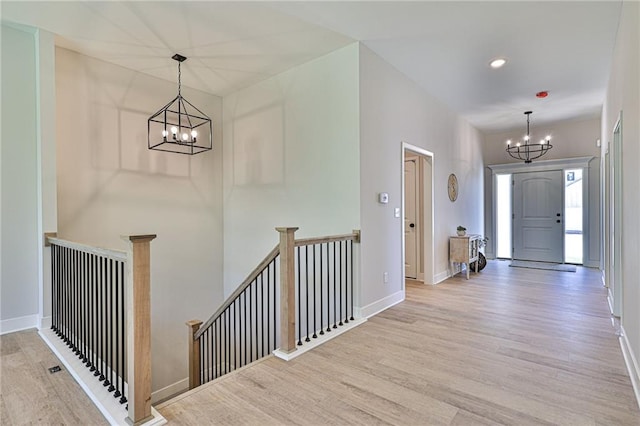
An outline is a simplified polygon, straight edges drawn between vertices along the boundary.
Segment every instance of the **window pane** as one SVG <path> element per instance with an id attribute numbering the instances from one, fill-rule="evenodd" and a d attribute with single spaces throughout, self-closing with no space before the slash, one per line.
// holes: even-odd
<path id="1" fill-rule="evenodd" d="M 504 175 L 496 175 L 496 256 L 499 258 L 512 258 L 511 239 L 512 212 L 511 210 L 511 173 Z"/>

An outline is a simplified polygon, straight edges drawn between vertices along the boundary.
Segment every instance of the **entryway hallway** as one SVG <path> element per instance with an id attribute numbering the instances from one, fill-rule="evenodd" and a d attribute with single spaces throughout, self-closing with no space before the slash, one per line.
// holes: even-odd
<path id="1" fill-rule="evenodd" d="M 576 273 L 514 268 L 504 261 L 491 261 L 483 271 L 467 280 L 458 275 L 436 286 L 408 282 L 406 301 L 372 318 L 368 322 L 290 362 L 270 357 L 158 406 L 163 416 L 173 425 L 232 424 L 372 424 L 469 425 L 488 424 L 539 425 L 640 425 L 640 413 L 624 363 L 598 271 L 580 267 Z"/>

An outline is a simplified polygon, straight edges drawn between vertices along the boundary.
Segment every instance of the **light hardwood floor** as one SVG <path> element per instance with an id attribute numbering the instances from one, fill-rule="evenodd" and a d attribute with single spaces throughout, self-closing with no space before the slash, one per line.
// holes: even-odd
<path id="1" fill-rule="evenodd" d="M 468 281 L 458 276 L 436 286 L 408 283 L 406 301 L 372 318 L 365 324 L 290 362 L 271 357 L 162 404 L 158 409 L 172 425 L 235 424 L 323 424 L 482 425 L 640 425 L 640 414 L 624 364 L 598 272 L 579 267 L 576 273 L 510 268 L 507 262 L 491 261 L 485 270 Z"/>
<path id="2" fill-rule="evenodd" d="M 580 268 L 574 273 L 509 268 L 506 262 L 491 262 L 484 271 L 468 280 L 458 276 L 434 287 L 408 282 L 406 301 L 376 316 L 363 325 L 288 363 L 272 357 L 158 406 L 171 425 L 235 424 L 320 424 L 485 425 L 640 425 L 640 416 L 606 304 L 605 294 L 596 271 Z M 50 375 L 46 368 L 60 363 L 34 330 L 0 336 L 0 425 L 90 425 L 107 423 L 66 370 Z"/>
<path id="3" fill-rule="evenodd" d="M 0 424 L 4 426 L 23 425 L 104 425 L 108 424 L 102 415 L 57 358 L 51 351 L 34 329 L 0 336 Z M 48 368 L 59 364 L 63 370 L 50 375 Z"/>

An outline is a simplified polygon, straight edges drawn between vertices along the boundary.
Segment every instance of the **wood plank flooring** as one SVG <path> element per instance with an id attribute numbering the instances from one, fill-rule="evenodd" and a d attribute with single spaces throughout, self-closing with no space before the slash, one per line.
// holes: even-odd
<path id="1" fill-rule="evenodd" d="M 580 268 L 576 273 L 510 268 L 507 262 L 490 261 L 486 269 L 468 280 L 458 276 L 436 286 L 408 282 L 406 301 L 372 318 L 365 324 L 290 362 L 271 357 L 162 404 L 158 408 L 171 425 L 236 424 L 372 425 L 376 424 L 421 425 L 640 425 L 640 415 L 609 313 L 598 271 Z"/>
<path id="2" fill-rule="evenodd" d="M 4 426 L 23 425 L 104 425 L 108 424 L 102 415 L 34 329 L 0 336 L 0 424 Z M 62 371 L 51 375 L 47 368 L 60 364 Z"/>

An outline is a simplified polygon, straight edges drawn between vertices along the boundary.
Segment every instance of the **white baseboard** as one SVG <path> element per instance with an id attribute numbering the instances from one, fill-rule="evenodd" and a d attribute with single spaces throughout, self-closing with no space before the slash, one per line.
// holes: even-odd
<path id="1" fill-rule="evenodd" d="M 442 282 L 451 277 L 451 275 L 449 271 L 447 270 L 445 271 L 444 271 L 435 275 L 434 278 L 434 284 L 438 284 Z"/>
<path id="2" fill-rule="evenodd" d="M 398 303 L 402 302 L 405 298 L 405 291 L 401 290 L 384 298 L 363 307 L 358 307 L 354 308 L 354 313 L 357 318 L 369 318 L 393 306 Z"/>
<path id="3" fill-rule="evenodd" d="M 52 322 L 52 318 L 51 316 L 45 317 L 40 317 L 39 315 L 38 320 L 38 328 L 39 330 L 44 329 L 51 328 Z"/>
<path id="4" fill-rule="evenodd" d="M 161 401 L 178 394 L 189 390 L 189 381 L 188 377 L 187 377 L 163 388 L 156 391 L 152 392 L 151 399 L 151 403 L 155 404 L 159 401 Z"/>
<path id="5" fill-rule="evenodd" d="M 21 317 L 8 319 L 0 321 L 0 335 L 38 327 L 38 314 L 33 314 L 35 315 L 30 315 Z"/>
<path id="6" fill-rule="evenodd" d="M 632 384 L 638 406 L 640 407 L 640 370 L 638 362 L 634 352 L 627 338 L 627 335 L 622 325 L 621 328 L 621 335 L 619 339 L 624 359 Z"/>
<path id="7" fill-rule="evenodd" d="M 129 426 L 128 420 L 128 414 L 124 405 L 119 403 L 113 396 L 93 375 L 81 361 L 51 329 L 40 329 L 39 334 L 91 400 L 110 424 L 114 425 Z M 152 407 L 152 419 L 142 424 L 141 426 L 158 426 L 166 423 L 166 419 L 161 415 Z"/>
<path id="8" fill-rule="evenodd" d="M 303 354 L 352 329 L 362 324 L 368 320 L 365 318 L 357 318 L 359 319 L 350 320 L 349 323 L 332 330 L 331 332 L 327 332 L 308 342 L 297 348 L 292 352 L 287 353 L 283 352 L 279 349 L 273 350 L 273 355 L 286 361 L 289 361 Z"/>

